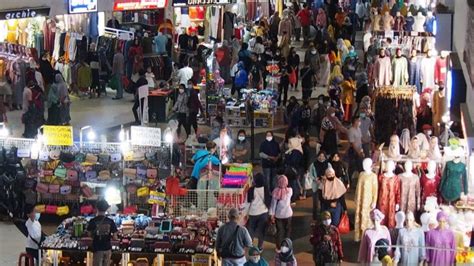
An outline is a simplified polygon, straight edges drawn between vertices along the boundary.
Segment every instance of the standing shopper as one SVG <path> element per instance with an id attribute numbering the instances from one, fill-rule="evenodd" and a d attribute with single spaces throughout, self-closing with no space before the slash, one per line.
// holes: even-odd
<path id="1" fill-rule="evenodd" d="M 189 87 L 190 88 L 188 105 L 189 111 L 188 123 L 189 125 L 189 133 L 191 130 L 191 125 L 194 129 L 195 136 L 196 135 L 198 134 L 198 128 L 197 117 L 200 111 L 203 116 L 204 112 L 203 108 L 199 99 L 198 93 L 193 89 L 193 85 L 191 81 L 188 81 L 188 84 L 191 83 Z"/>
<path id="2" fill-rule="evenodd" d="M 301 76 L 302 83 L 301 81 L 302 87 L 302 99 L 305 100 L 310 99 L 314 83 L 313 84 L 313 79 L 314 73 L 312 69 L 309 64 L 309 62 L 305 61 L 304 63 L 304 67 L 303 67 L 300 72 Z"/>
<path id="3" fill-rule="evenodd" d="M 246 228 L 238 225 L 239 219 L 239 214 L 237 209 L 233 208 L 229 210 L 228 217 L 229 221 L 223 225 L 218 229 L 215 246 L 219 257 L 222 258 L 222 266 L 233 266 L 242 265 L 246 262 L 245 253 L 245 248 L 248 248 L 252 246 L 252 240 Z"/>
<path id="4" fill-rule="evenodd" d="M 311 12 L 309 7 L 305 2 L 303 5 L 303 9 L 298 12 L 297 16 L 299 19 L 301 23 L 303 35 L 303 41 L 304 39 L 303 46 L 304 47 L 306 47 L 308 44 L 308 39 L 310 30 L 311 20 Z"/>
<path id="5" fill-rule="evenodd" d="M 343 212 L 347 210 L 344 196 L 347 191 L 346 187 L 342 181 L 338 178 L 336 178 L 334 169 L 329 168 L 325 170 L 325 174 L 322 180 L 321 189 L 322 194 L 321 205 L 321 211 L 327 211 L 331 213 L 332 220 L 331 225 L 338 226 Z"/>
<path id="6" fill-rule="evenodd" d="M 277 231 L 276 236 L 276 246 L 277 252 L 280 252 L 281 244 L 284 239 L 289 237 L 291 233 L 291 220 L 293 213 L 291 206 L 291 198 L 293 194 L 292 188 L 288 187 L 288 180 L 286 176 L 282 175 L 278 177 L 277 188 L 274 189 L 272 193 L 272 199 L 271 206 L 269 212 L 271 218 L 271 222 L 276 224 Z"/>
<path id="7" fill-rule="evenodd" d="M 268 221 L 268 208 L 271 202 L 271 195 L 269 190 L 265 186 L 265 182 L 263 174 L 259 173 L 255 175 L 254 181 L 255 185 L 250 188 L 247 193 L 247 202 L 244 213 L 248 217 L 247 228 L 249 232 L 252 239 L 257 238 L 258 242 L 258 249 L 263 251 L 263 246 L 266 228 Z"/>
<path id="8" fill-rule="evenodd" d="M 58 87 L 59 98 L 60 102 L 60 124 L 63 125 L 69 125 L 71 119 L 70 114 L 70 106 L 71 102 L 69 96 L 69 92 L 66 84 L 61 74 L 56 74 L 56 83 Z"/>
<path id="9" fill-rule="evenodd" d="M 291 89 L 297 91 L 299 72 L 300 58 L 296 51 L 295 47 L 290 47 L 290 52 L 288 58 L 288 63 L 291 69 L 290 76 L 291 77 L 291 75 L 294 75 L 294 78 L 291 78 L 290 79 L 290 83 Z"/>
<path id="10" fill-rule="evenodd" d="M 265 185 L 268 190 L 272 192 L 276 185 L 276 181 L 275 179 L 277 168 L 277 163 L 280 157 L 280 147 L 278 143 L 274 138 L 272 131 L 266 131 L 266 139 L 262 142 L 260 146 L 259 155 L 262 160 L 262 166 L 263 172 L 265 179 Z"/>
<path id="11" fill-rule="evenodd" d="M 122 77 L 125 73 L 125 69 L 124 56 L 120 49 L 117 49 L 115 54 L 114 54 L 112 66 L 112 76 L 114 76 L 118 80 L 118 84 L 116 96 L 112 99 L 116 100 L 121 99 L 123 96 L 123 90 Z"/>
<path id="12" fill-rule="evenodd" d="M 47 103 L 48 112 L 47 123 L 49 125 L 60 125 L 61 123 L 60 108 L 60 100 L 58 84 L 56 81 L 54 84 L 53 84 L 49 87 Z"/>
<path id="13" fill-rule="evenodd" d="M 352 125 L 348 132 L 348 138 L 350 145 L 347 155 L 348 162 L 349 168 L 349 178 L 352 178 L 353 173 L 357 171 L 358 173 L 362 167 L 362 161 L 364 158 L 364 153 L 362 145 L 362 135 L 360 127 L 360 118 L 356 115 L 352 120 Z"/>
<path id="14" fill-rule="evenodd" d="M 208 141 L 206 144 L 206 149 L 200 150 L 197 151 L 192 158 L 192 161 L 194 164 L 190 180 L 187 184 L 187 189 L 196 189 L 200 177 L 200 173 L 202 169 L 209 165 L 210 162 L 213 165 L 220 165 L 220 160 L 215 154 L 217 149 L 216 144 L 212 141 Z"/>
<path id="15" fill-rule="evenodd" d="M 181 126 L 183 126 L 186 132 L 186 135 L 189 136 L 189 128 L 187 124 L 188 101 L 188 96 L 185 91 L 185 84 L 180 84 L 179 87 L 179 93 L 173 109 L 177 114 L 178 124 L 177 131 L 177 135 L 179 139 L 181 131 Z"/>
<path id="16" fill-rule="evenodd" d="M 342 262 L 343 254 L 342 243 L 338 229 L 333 225 L 331 225 L 332 220 L 331 215 L 328 211 L 322 212 L 320 224 L 316 225 L 313 229 L 312 236 L 311 234 L 310 242 L 313 246 L 313 258 L 315 265 L 337 264 Z"/>
<path id="17" fill-rule="evenodd" d="M 42 233 L 41 225 L 39 222 L 40 213 L 36 213 L 35 206 L 27 206 L 26 213 L 28 218 L 25 224 L 28 234 L 26 244 L 26 253 L 33 257 L 37 265 L 39 265 L 39 251 Z"/>
<path id="18" fill-rule="evenodd" d="M 313 207 L 313 220 L 317 220 L 319 214 L 320 208 L 321 189 L 320 186 L 321 180 L 327 168 L 330 167 L 329 162 L 327 159 L 325 152 L 321 150 L 318 154 L 316 160 L 310 167 L 309 171 L 309 175 L 312 180 L 312 189 L 313 195 L 312 193 Z"/>
<path id="19" fill-rule="evenodd" d="M 115 222 L 111 219 L 106 216 L 106 211 L 111 206 L 103 199 L 98 201 L 96 206 L 97 210 L 97 216 L 90 221 L 88 225 L 87 230 L 93 239 L 93 266 L 106 266 L 110 265 L 111 257 L 112 252 L 111 239 L 116 239 L 117 229 Z"/>
<path id="20" fill-rule="evenodd" d="M 297 266 L 297 261 L 295 257 L 293 251 L 294 253 L 292 242 L 289 238 L 285 239 L 279 243 L 281 247 L 281 251 L 276 254 L 275 259 L 275 266 Z"/>

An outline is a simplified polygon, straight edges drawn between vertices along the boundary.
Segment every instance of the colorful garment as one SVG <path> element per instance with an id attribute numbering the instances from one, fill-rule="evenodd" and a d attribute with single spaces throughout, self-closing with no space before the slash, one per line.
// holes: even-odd
<path id="1" fill-rule="evenodd" d="M 378 57 L 375 62 L 374 65 L 374 72 L 375 86 L 377 87 L 381 87 L 390 85 L 391 83 L 392 78 L 391 61 L 389 56 L 385 56 L 383 57 Z"/>
<path id="2" fill-rule="evenodd" d="M 445 58 L 440 57 L 436 60 L 435 67 L 435 81 L 438 85 L 441 80 L 444 83 L 442 84 L 446 84 L 447 65 L 447 59 Z"/>
<path id="3" fill-rule="evenodd" d="M 410 211 L 416 214 L 416 210 L 420 209 L 421 205 L 420 196 L 420 182 L 419 177 L 413 174 L 407 176 L 404 174 L 400 174 L 401 189 L 400 210 L 406 213 L 406 212 Z"/>
<path id="4" fill-rule="evenodd" d="M 425 173 L 423 173 L 420 180 L 421 186 L 421 204 L 424 205 L 426 201 L 427 197 L 435 197 L 439 199 L 438 189 L 441 179 L 439 175 L 435 175 L 435 177 L 433 178 L 428 178 Z"/>
<path id="5" fill-rule="evenodd" d="M 464 163 L 460 162 L 457 163 L 453 161 L 450 161 L 446 163 L 444 172 L 441 181 L 440 187 L 440 191 L 441 195 L 445 201 L 450 202 L 457 201 L 455 200 L 459 199 L 462 192 L 467 195 L 468 191 L 467 182 L 466 166 Z"/>
<path id="6" fill-rule="evenodd" d="M 420 247 L 425 247 L 425 239 L 424 232 L 419 228 L 403 228 L 399 230 L 399 235 L 397 239 L 397 246 L 403 246 L 402 248 L 396 247 L 394 260 L 401 265 L 416 265 L 425 258 L 425 249 Z"/>
<path id="7" fill-rule="evenodd" d="M 377 203 L 378 208 L 385 216 L 381 223 L 381 224 L 386 225 L 390 228 L 394 228 L 396 225 L 395 217 L 396 209 L 396 204 L 400 204 L 400 191 L 401 185 L 399 177 L 395 175 L 391 177 L 386 177 L 383 173 L 379 177 L 379 186 L 378 205 Z"/>
<path id="8" fill-rule="evenodd" d="M 365 231 L 360 245 L 358 258 L 358 262 L 363 263 L 368 263 L 372 262 L 375 252 L 375 244 L 378 240 L 383 239 L 387 239 L 389 246 L 391 245 L 390 234 L 388 228 L 384 226 L 381 226 L 378 231 L 373 228 L 369 229 Z"/>
<path id="9" fill-rule="evenodd" d="M 327 263 L 337 263 L 343 258 L 343 254 L 342 243 L 338 229 L 332 225 L 328 226 L 322 225 L 318 225 L 314 230 L 311 236 L 310 241 L 313 246 L 313 258 L 317 265 L 324 265 Z M 324 236 L 329 236 L 331 240 L 326 240 Z"/>
<path id="10" fill-rule="evenodd" d="M 454 249 L 456 248 L 454 234 L 451 230 L 447 229 L 443 229 L 437 228 L 438 229 L 433 229 L 427 232 L 425 237 L 426 247 L 434 247 L 439 249 L 426 249 L 426 260 L 428 263 L 428 265 L 441 265 L 445 266 L 454 265 L 455 252 Z M 453 249 L 451 250 L 442 250 L 444 249 Z"/>
<path id="11" fill-rule="evenodd" d="M 395 57 L 392 61 L 393 86 L 397 87 L 406 85 L 409 79 L 408 68 L 408 62 L 406 58 L 407 57 L 402 56 L 400 57 Z"/>
<path id="12" fill-rule="evenodd" d="M 378 185 L 377 175 L 373 173 L 366 173 L 365 171 L 360 173 L 357 184 L 355 201 L 356 207 L 355 217 L 354 240 L 356 241 L 360 241 L 362 235 L 366 229 L 373 227 L 373 223 L 370 217 L 370 210 L 373 208 L 371 207 L 376 205 L 377 201 Z"/>

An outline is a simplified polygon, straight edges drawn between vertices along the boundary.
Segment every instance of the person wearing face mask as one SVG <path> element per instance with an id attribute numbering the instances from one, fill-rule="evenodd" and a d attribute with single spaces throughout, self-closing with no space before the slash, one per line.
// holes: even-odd
<path id="1" fill-rule="evenodd" d="M 361 139 L 362 143 L 362 147 L 365 159 L 366 158 L 370 158 L 371 154 L 372 137 L 374 134 L 373 122 L 373 118 L 370 114 L 365 107 L 360 110 L 359 116 L 360 118 L 360 126 L 359 126 L 361 133 L 362 137 Z"/>
<path id="2" fill-rule="evenodd" d="M 325 152 L 322 150 L 320 150 L 316 158 L 315 162 L 310 165 L 309 170 L 309 175 L 312 180 L 312 189 L 313 211 L 313 219 L 316 220 L 319 214 L 320 208 L 321 191 L 319 186 L 322 178 L 327 168 L 331 166 L 328 161 Z"/>
<path id="3" fill-rule="evenodd" d="M 329 107 L 326 113 L 326 116 L 322 119 L 320 134 L 319 134 L 321 145 L 321 149 L 327 153 L 331 155 L 338 151 L 337 142 L 337 136 L 338 132 L 347 133 L 347 130 L 336 116 L 336 109 L 333 107 Z"/>
<path id="4" fill-rule="evenodd" d="M 304 62 L 304 66 L 300 71 L 301 76 L 302 92 L 302 98 L 303 100 L 307 100 L 311 98 L 311 94 L 313 89 L 314 83 L 314 77 L 315 73 L 312 68 L 309 64 L 309 60 Z"/>
<path id="5" fill-rule="evenodd" d="M 293 72 L 295 76 L 294 80 L 290 78 L 290 90 L 298 91 L 297 90 L 299 73 L 300 58 L 296 51 L 295 47 L 291 47 L 290 50 L 288 58 L 288 65 L 290 66 L 292 74 Z M 291 72 L 290 75 L 292 75 Z"/>
<path id="6" fill-rule="evenodd" d="M 321 203 L 321 211 L 330 211 L 332 219 L 331 225 L 338 226 L 343 212 L 347 210 L 345 199 L 345 194 L 347 191 L 346 187 L 342 181 L 338 178 L 336 178 L 335 172 L 333 168 L 327 168 L 321 183 L 321 196 L 322 194 Z"/>
<path id="7" fill-rule="evenodd" d="M 342 242 L 340 236 L 339 232 L 335 226 L 331 224 L 331 213 L 327 211 L 324 211 L 321 216 L 320 224 L 313 226 L 313 231 L 309 242 L 313 245 L 313 259 L 316 265 L 336 264 L 342 262 L 343 254 Z"/>
<path id="8" fill-rule="evenodd" d="M 35 259 L 36 263 L 39 263 L 39 250 L 42 234 L 41 224 L 39 223 L 40 213 L 36 213 L 35 206 L 27 206 L 26 211 L 28 219 L 25 223 L 26 228 L 28 234 L 26 244 L 26 252 Z"/>
<path id="9" fill-rule="evenodd" d="M 251 247 L 250 249 L 249 247 L 248 258 L 248 259 L 244 266 L 267 266 L 269 265 L 267 261 L 262 257 L 261 258 L 261 253 L 259 249 L 255 247 Z"/>
<path id="10" fill-rule="evenodd" d="M 250 141 L 247 140 L 246 131 L 242 129 L 238 131 L 237 141 L 236 139 L 235 144 L 232 150 L 233 160 L 234 162 L 239 163 L 249 163 L 250 161 Z"/>
<path id="11" fill-rule="evenodd" d="M 274 138 L 272 131 L 267 131 L 265 140 L 260 145 L 259 155 L 262 160 L 262 167 L 263 173 L 265 177 L 265 185 L 271 192 L 275 187 L 276 179 L 275 179 L 277 168 L 277 163 L 280 158 L 281 151 L 278 142 Z"/>
<path id="12" fill-rule="evenodd" d="M 188 96 L 186 92 L 185 91 L 185 84 L 180 84 L 179 87 L 179 93 L 175 103 L 173 109 L 177 114 L 178 125 L 177 130 L 177 135 L 179 138 L 181 131 L 181 126 L 183 126 L 186 132 L 186 136 L 190 135 L 189 128 L 187 123 L 188 101 Z"/>
<path id="13" fill-rule="evenodd" d="M 280 243 L 281 248 L 280 252 L 276 253 L 275 258 L 275 266 L 297 266 L 297 261 L 293 253 L 293 245 L 291 239 L 287 238 Z"/>

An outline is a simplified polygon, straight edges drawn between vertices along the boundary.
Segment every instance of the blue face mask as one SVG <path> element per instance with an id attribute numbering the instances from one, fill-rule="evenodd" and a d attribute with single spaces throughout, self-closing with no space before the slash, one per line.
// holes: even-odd
<path id="1" fill-rule="evenodd" d="M 35 213 L 35 220 L 38 221 L 40 219 L 41 215 L 41 213 L 37 213 L 39 212 Z"/>
<path id="2" fill-rule="evenodd" d="M 360 118 L 365 118 L 366 116 L 366 114 L 364 113 L 360 113 Z"/>

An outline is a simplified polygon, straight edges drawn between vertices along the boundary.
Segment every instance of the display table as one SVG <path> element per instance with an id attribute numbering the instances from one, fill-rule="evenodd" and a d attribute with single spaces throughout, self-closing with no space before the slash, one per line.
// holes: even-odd
<path id="1" fill-rule="evenodd" d="M 148 98 L 149 117 L 149 121 L 157 123 L 163 123 L 168 121 L 171 114 L 173 104 L 171 98 L 174 91 L 172 90 L 164 90 L 159 89 L 150 91 Z"/>
<path id="2" fill-rule="evenodd" d="M 226 106 L 225 117 L 225 123 L 231 127 L 248 127 L 252 126 L 248 123 L 247 115 L 246 114 L 245 107 L 241 106 Z M 272 128 L 274 125 L 274 113 L 267 109 L 254 110 L 254 127 L 265 127 Z"/>

